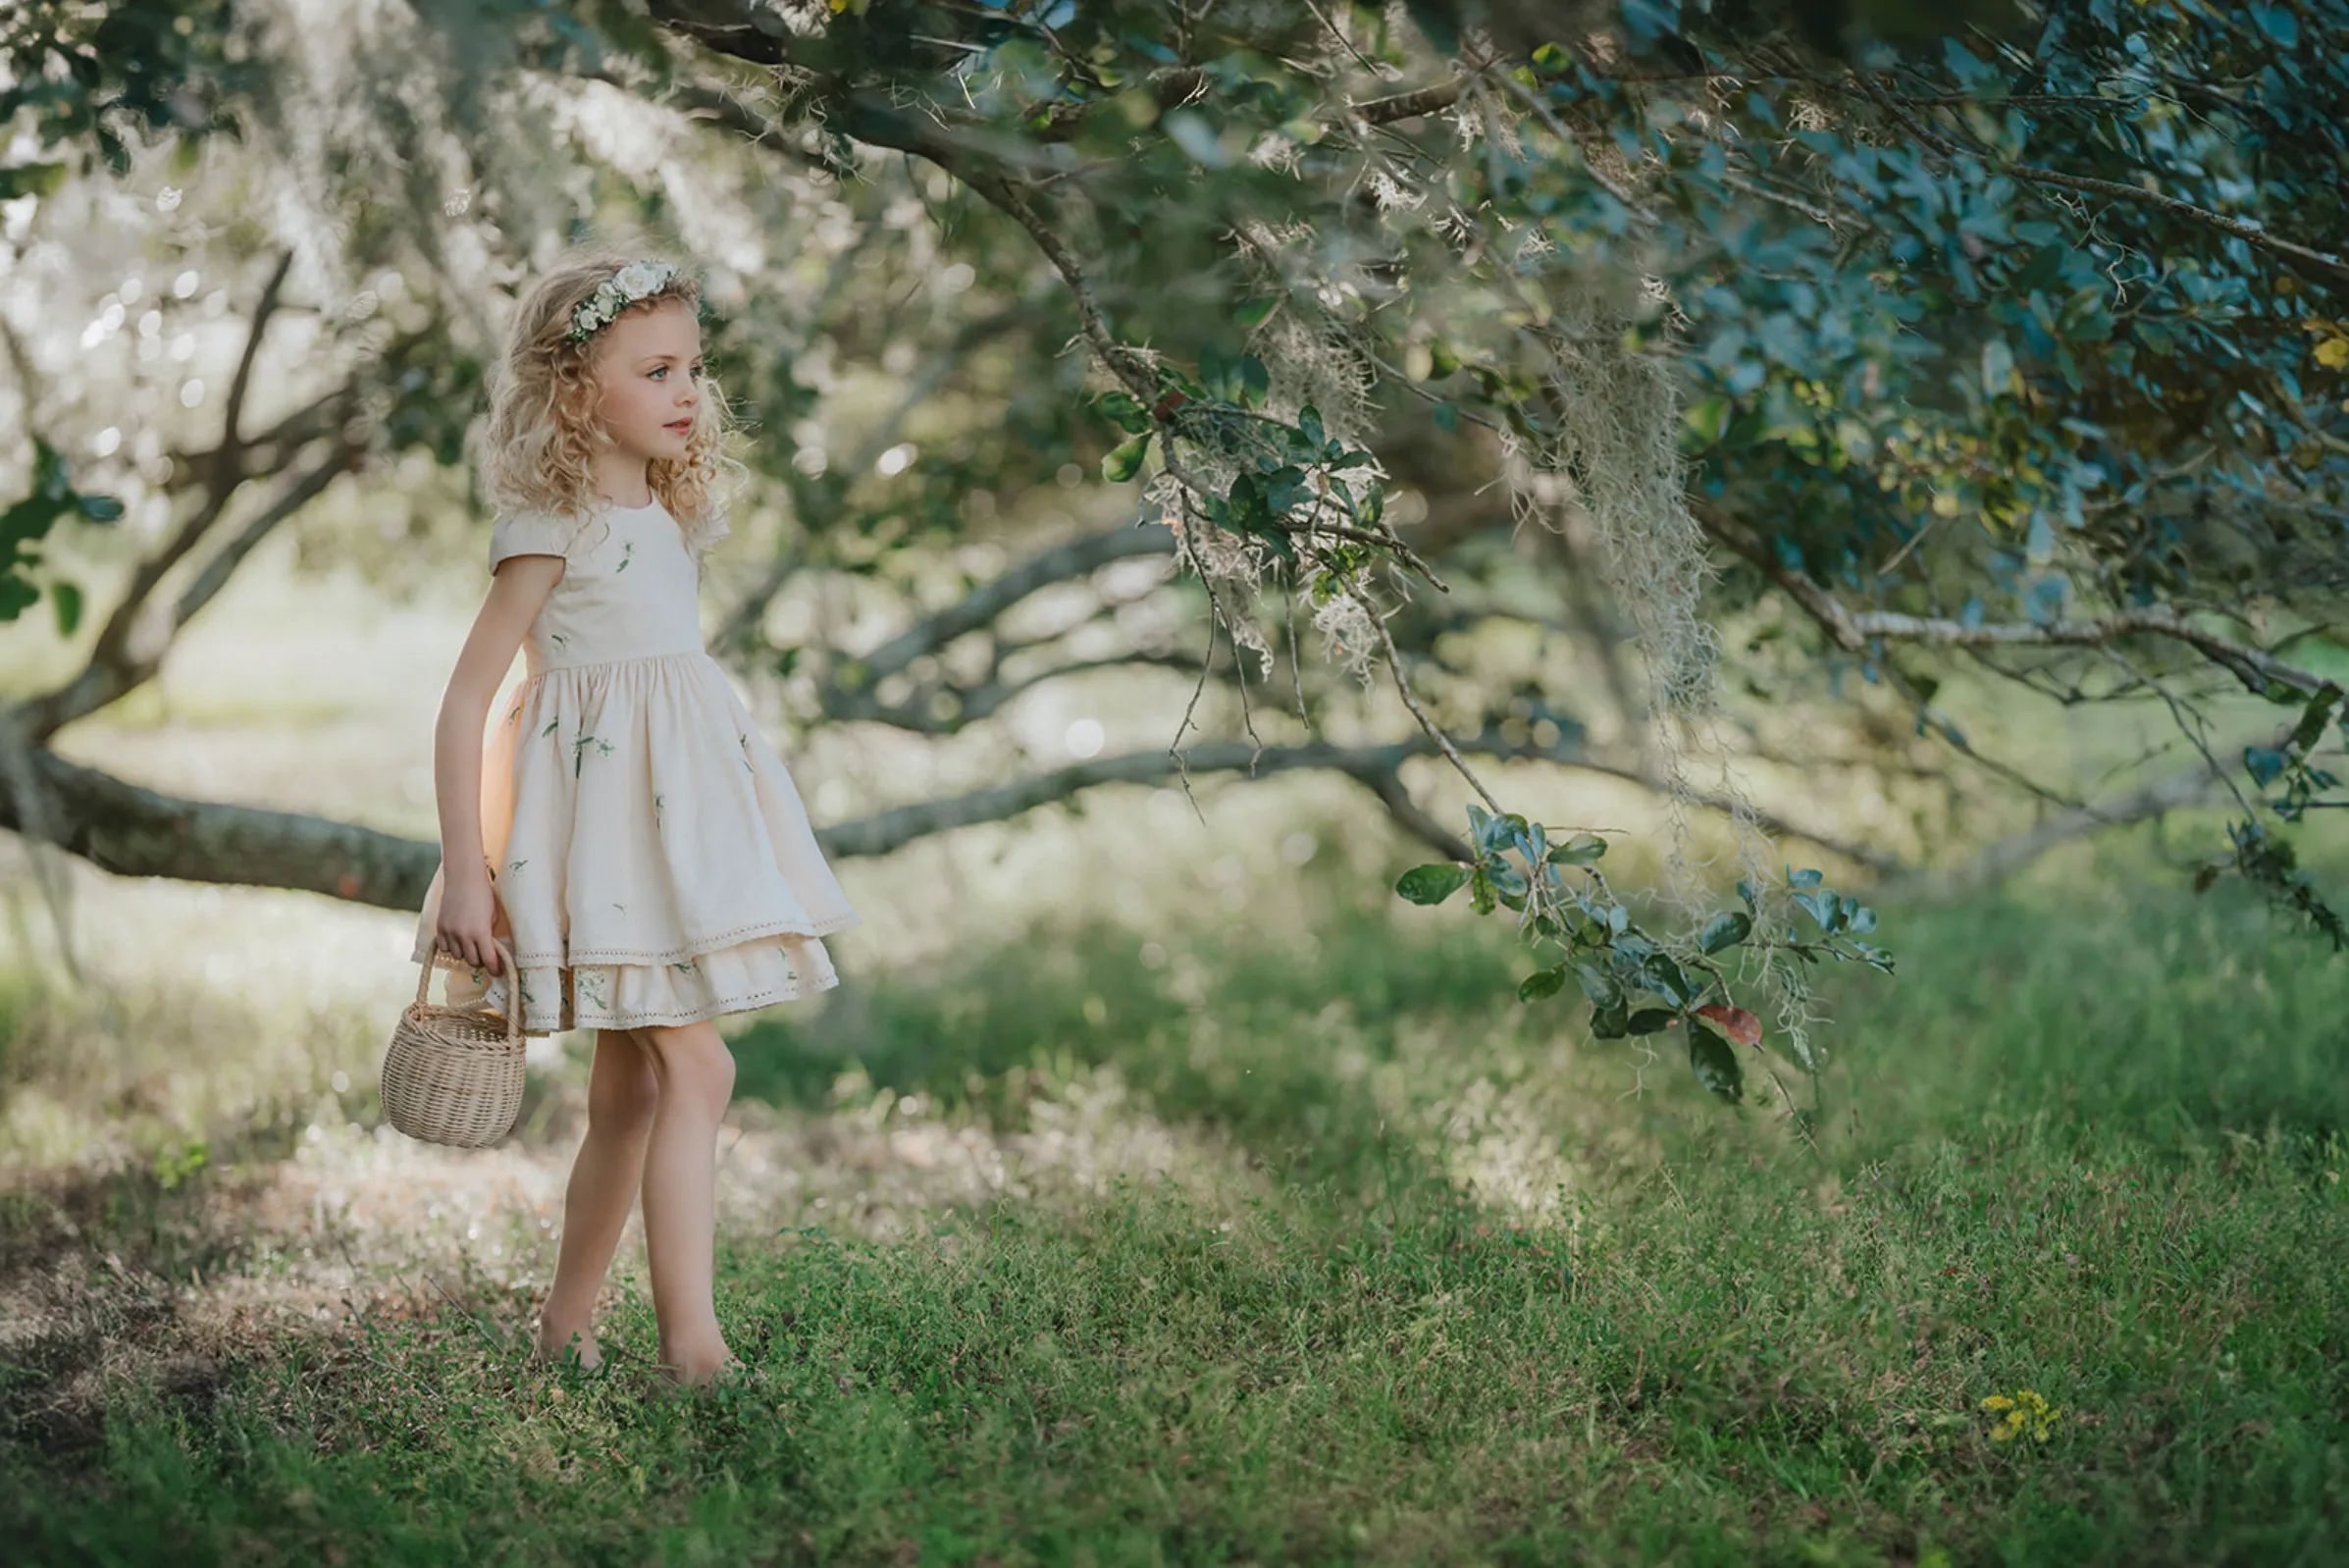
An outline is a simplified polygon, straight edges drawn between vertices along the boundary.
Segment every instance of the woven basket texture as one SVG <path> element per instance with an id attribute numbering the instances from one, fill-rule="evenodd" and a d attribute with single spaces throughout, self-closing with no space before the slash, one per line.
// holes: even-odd
<path id="1" fill-rule="evenodd" d="M 434 1004 L 427 1000 L 434 964 L 420 965 L 416 1000 L 403 1009 L 389 1040 L 381 1075 L 386 1118 L 402 1133 L 423 1141 L 464 1148 L 485 1147 L 503 1138 L 515 1123 L 523 1094 L 526 1051 L 519 1006 L 503 1017 L 485 1006 L 459 1008 Z M 509 981 L 518 973 L 511 950 L 503 941 L 496 942 Z"/>

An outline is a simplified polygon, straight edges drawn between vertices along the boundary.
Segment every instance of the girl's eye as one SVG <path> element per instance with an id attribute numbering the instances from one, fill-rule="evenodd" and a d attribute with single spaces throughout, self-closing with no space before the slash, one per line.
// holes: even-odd
<path id="1" fill-rule="evenodd" d="M 705 368 L 698 364 L 691 368 L 693 377 L 698 380 L 704 377 Z M 665 376 L 668 366 L 655 367 L 655 369 L 652 374 L 655 378 Z"/>

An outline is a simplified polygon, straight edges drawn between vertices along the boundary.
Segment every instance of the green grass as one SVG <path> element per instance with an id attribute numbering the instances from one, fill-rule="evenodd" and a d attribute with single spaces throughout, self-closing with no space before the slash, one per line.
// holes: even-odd
<path id="1" fill-rule="evenodd" d="M 1389 913 L 1359 887 L 1326 887 L 1311 953 L 1245 926 L 1156 933 L 1163 963 L 1116 929 L 1036 930 L 793 1027 L 769 1022 L 737 1041 L 740 1086 L 799 1114 L 878 1113 L 906 1093 L 1010 1127 L 1075 1086 L 1109 1080 L 1254 1180 L 1252 1196 L 1127 1183 L 1070 1211 L 1010 1204 L 939 1212 L 926 1234 L 887 1247 L 809 1225 L 723 1252 L 720 1309 L 735 1344 L 776 1386 L 682 1409 L 645 1405 L 631 1383 L 570 1384 L 500 1347 L 527 1321 L 528 1293 L 469 1282 L 462 1311 L 353 1320 L 253 1348 L 193 1387 L 165 1377 L 109 1387 L 100 1424 L 43 1425 L 39 1369 L 1 1373 L 0 1523 L 20 1562 L 600 1562 L 2305 1563 L 2342 1561 L 2349 1533 L 2349 1215 L 2343 964 L 2238 898 L 2093 884 L 1887 916 L 1903 974 L 1837 984 L 1824 1144 L 1806 1151 L 1766 1112 L 1718 1108 L 1666 1057 L 1644 1074 L 1620 1046 L 1588 1044 L 1566 1011 L 1513 1000 L 1522 959 L 1460 911 Z M 1994 1440 L 1979 1401 L 2029 1387 L 2060 1410 L 2046 1439 Z M 651 1345 L 650 1306 L 635 1300 L 607 1330 L 614 1344 Z"/>

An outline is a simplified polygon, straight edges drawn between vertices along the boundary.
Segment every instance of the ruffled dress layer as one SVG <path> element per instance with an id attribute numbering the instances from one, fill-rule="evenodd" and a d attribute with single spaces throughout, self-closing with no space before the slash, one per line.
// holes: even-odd
<path id="1" fill-rule="evenodd" d="M 839 979 L 821 939 L 860 919 L 822 856 L 791 773 L 759 734 L 727 673 L 705 650 L 698 617 L 701 557 L 730 530 L 714 516 L 693 538 L 657 502 L 586 518 L 516 512 L 494 525 L 490 567 L 517 553 L 561 555 L 567 568 L 525 638 L 526 676 L 506 699 L 484 746 L 481 794 L 484 851 L 496 907 L 493 926 L 516 954 L 525 1033 L 684 1023 L 766 1006 L 834 986 Z M 447 970 L 450 1002 L 508 1010 L 508 979 L 440 953 L 436 935 L 445 865 L 436 871 L 418 921 L 412 959 Z"/>

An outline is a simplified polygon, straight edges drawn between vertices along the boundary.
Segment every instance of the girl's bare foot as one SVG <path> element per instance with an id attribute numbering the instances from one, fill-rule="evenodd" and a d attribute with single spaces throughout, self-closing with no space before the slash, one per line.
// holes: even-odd
<path id="1" fill-rule="evenodd" d="M 594 1371 L 601 1365 L 602 1359 L 598 1343 L 592 1334 L 583 1330 L 571 1332 L 567 1336 L 559 1337 L 543 1327 L 534 1348 L 535 1359 L 548 1362 L 565 1362 L 575 1358 L 582 1371 Z"/>
<path id="2" fill-rule="evenodd" d="M 765 1375 L 739 1359 L 728 1357 L 713 1369 L 697 1377 L 682 1376 L 679 1368 L 664 1364 L 656 1369 L 653 1381 L 653 1394 L 662 1401 L 706 1395 L 718 1388 L 751 1389 L 763 1388 L 766 1384 Z"/>

